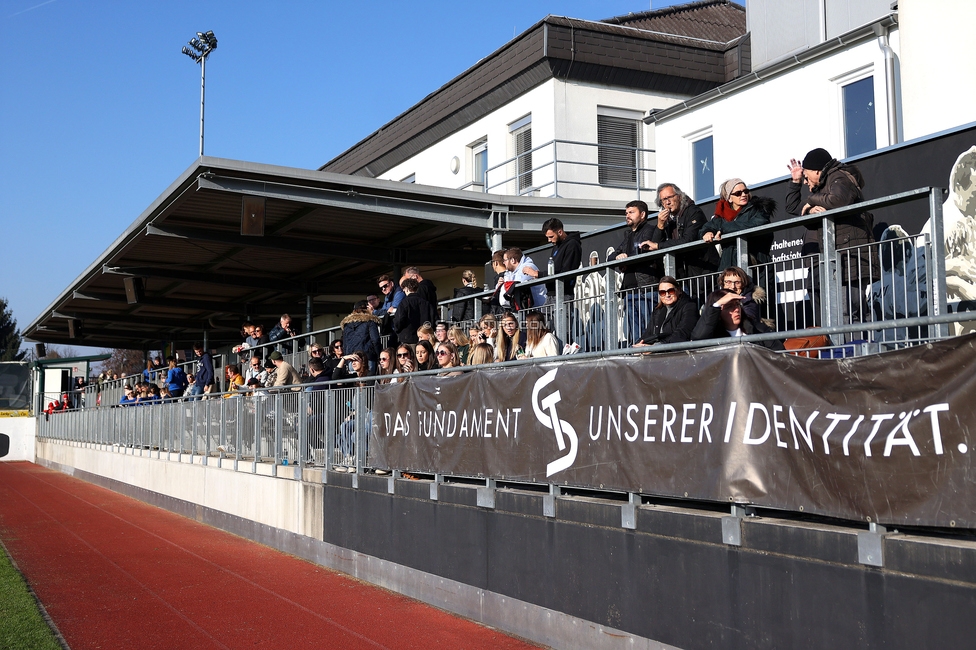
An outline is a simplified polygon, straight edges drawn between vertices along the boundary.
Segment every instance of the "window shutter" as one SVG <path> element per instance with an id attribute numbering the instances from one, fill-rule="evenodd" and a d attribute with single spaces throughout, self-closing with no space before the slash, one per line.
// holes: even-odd
<path id="1" fill-rule="evenodd" d="M 599 183 L 603 185 L 635 187 L 637 183 L 637 156 L 640 145 L 639 138 L 639 123 L 631 119 L 597 115 L 598 137 L 598 157 Z"/>
<path id="2" fill-rule="evenodd" d="M 529 125 L 518 130 L 513 133 L 515 143 L 515 151 L 517 158 L 517 176 L 518 182 L 517 186 L 519 192 L 532 187 L 532 155 L 531 151 L 532 147 L 531 126 Z"/>

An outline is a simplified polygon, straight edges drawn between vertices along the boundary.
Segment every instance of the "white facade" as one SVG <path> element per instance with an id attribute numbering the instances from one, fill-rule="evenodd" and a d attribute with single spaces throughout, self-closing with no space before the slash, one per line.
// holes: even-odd
<path id="1" fill-rule="evenodd" d="M 657 124 L 658 176 L 662 181 L 674 182 L 691 195 L 693 188 L 692 142 L 709 135 L 713 137 L 714 195 L 725 178 L 740 177 L 749 185 L 788 174 L 787 163 L 792 158 L 801 159 L 811 148 L 824 147 L 837 159 L 849 156 L 845 146 L 843 92 L 844 86 L 865 78 L 873 79 L 875 131 L 877 148 L 889 145 L 884 54 L 875 39 L 871 38 L 849 48 L 837 51 L 768 79 L 750 84 L 737 91 L 662 120 Z M 891 48 L 898 53 L 899 30 L 892 29 L 889 37 Z"/>
<path id="2" fill-rule="evenodd" d="M 912 139 L 976 121 L 976 83 L 974 83 L 973 34 L 976 30 L 976 4 L 971 0 L 902 0 L 898 3 L 902 37 L 900 69 L 902 87 L 908 92 L 902 92 L 904 139 Z"/>
<path id="3" fill-rule="evenodd" d="M 388 180 L 407 180 L 427 185 L 485 191 L 476 175 L 476 156 L 483 146 L 487 147 L 487 191 L 497 194 L 531 194 L 540 196 L 591 199 L 630 200 L 638 194 L 636 177 L 632 186 L 601 184 L 598 169 L 598 116 L 633 119 L 638 134 L 640 150 L 640 184 L 644 189 L 656 187 L 654 145 L 654 127 L 643 124 L 642 119 L 651 108 L 668 108 L 684 99 L 660 94 L 550 79 L 482 118 L 468 125 L 379 176 Z M 531 183 L 525 169 L 519 169 L 516 160 L 516 133 L 531 127 Z"/>

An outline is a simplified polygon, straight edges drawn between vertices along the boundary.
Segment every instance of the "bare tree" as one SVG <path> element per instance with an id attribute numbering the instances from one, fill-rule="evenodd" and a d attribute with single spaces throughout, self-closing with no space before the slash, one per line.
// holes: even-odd
<path id="1" fill-rule="evenodd" d="M 117 373 L 121 376 L 125 376 L 139 374 L 144 367 L 144 352 L 136 350 L 112 349 L 110 358 L 102 362 L 102 368 L 107 372 L 113 372 Z"/>

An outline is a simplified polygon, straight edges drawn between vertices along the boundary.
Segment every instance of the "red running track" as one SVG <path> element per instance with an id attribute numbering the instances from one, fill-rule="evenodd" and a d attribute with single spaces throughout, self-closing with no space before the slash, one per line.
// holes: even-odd
<path id="1" fill-rule="evenodd" d="M 63 474 L 26 462 L 0 463 L 0 538 L 73 650 L 93 649 L 216 648 L 531 648 L 535 646 L 413 600 Z"/>

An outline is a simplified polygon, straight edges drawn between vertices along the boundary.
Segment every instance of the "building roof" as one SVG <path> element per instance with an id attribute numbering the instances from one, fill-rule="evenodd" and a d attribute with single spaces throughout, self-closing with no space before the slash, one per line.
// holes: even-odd
<path id="1" fill-rule="evenodd" d="M 741 38 L 745 33 L 744 11 L 738 5 L 720 0 L 712 0 L 651 13 L 629 25 L 622 17 L 603 22 L 548 16 L 320 168 L 328 172 L 376 177 L 461 128 L 481 118 L 549 79 L 557 78 L 693 97 L 748 71 L 748 40 Z M 690 24 L 698 16 L 710 25 L 695 36 Z M 676 26 L 675 34 L 641 27 L 641 20 L 652 26 Z"/>
<path id="2" fill-rule="evenodd" d="M 605 23 L 632 27 L 654 32 L 677 35 L 721 43 L 728 43 L 742 37 L 746 31 L 746 12 L 745 7 L 727 0 L 704 0 L 688 4 L 673 6 L 662 9 L 629 14 L 605 19 Z"/>
<path id="3" fill-rule="evenodd" d="M 548 218 L 559 217 L 567 228 L 586 232 L 620 222 L 619 203 L 503 196 L 206 157 L 198 159 L 100 256 L 24 330 L 24 337 L 40 342 L 137 349 L 157 349 L 161 342 L 189 343 L 201 339 L 204 329 L 213 345 L 240 341 L 239 326 L 245 316 L 273 320 L 283 312 L 305 314 L 306 296 L 313 296 L 313 314 L 348 313 L 354 302 L 377 290 L 376 277 L 411 264 L 426 269 L 482 265 L 490 258 L 485 236 L 501 218 L 504 244 L 529 249 L 542 241 L 541 226 Z M 262 235 L 244 235 L 245 198 L 264 202 L 264 226 Z M 139 278 L 143 291 L 134 303 L 127 299 L 125 278 Z"/>

